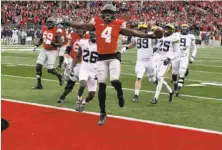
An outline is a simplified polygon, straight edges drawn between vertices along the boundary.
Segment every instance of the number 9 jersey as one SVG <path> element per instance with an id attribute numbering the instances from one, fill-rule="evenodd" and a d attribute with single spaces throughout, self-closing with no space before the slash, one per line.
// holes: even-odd
<path id="1" fill-rule="evenodd" d="M 99 17 L 95 17 L 93 22 L 95 26 L 96 32 L 97 46 L 98 50 L 98 54 L 114 54 L 118 49 L 118 40 L 120 33 L 121 29 L 126 28 L 126 23 L 122 20 L 114 20 L 110 23 L 109 24 L 105 24 L 103 20 Z"/>

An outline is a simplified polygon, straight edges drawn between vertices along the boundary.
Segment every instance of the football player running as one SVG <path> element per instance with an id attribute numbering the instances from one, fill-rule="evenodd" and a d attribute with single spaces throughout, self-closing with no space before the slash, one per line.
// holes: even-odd
<path id="1" fill-rule="evenodd" d="M 137 77 L 135 84 L 135 94 L 133 100 L 134 102 L 138 101 L 139 97 L 139 93 L 141 86 L 141 81 L 143 78 L 145 71 L 147 74 L 150 82 L 155 83 L 156 83 L 156 71 L 154 62 L 153 57 L 153 49 L 154 39 L 146 38 L 142 38 L 136 37 L 134 38 L 133 38 L 131 43 L 127 46 L 121 49 L 121 53 L 123 53 L 128 49 L 130 49 L 136 46 L 137 48 L 137 60 L 135 68 L 135 72 Z M 152 34 L 152 32 L 148 32 L 148 25 L 144 23 L 140 23 L 138 26 L 138 30 L 139 30 L 145 33 Z"/>
<path id="2" fill-rule="evenodd" d="M 191 63 L 193 63 L 197 52 L 197 49 L 195 41 L 195 36 L 191 34 L 187 33 L 189 32 L 189 26 L 187 24 L 183 24 L 181 25 L 180 40 L 180 48 L 181 52 L 180 57 L 179 77 L 178 83 L 178 87 L 176 91 L 176 96 L 178 96 L 181 89 L 184 83 L 184 80 L 186 72 L 188 68 L 188 64 Z M 192 53 L 190 58 L 190 56 L 190 49 L 192 49 Z"/>
<path id="3" fill-rule="evenodd" d="M 76 57 L 78 50 L 79 47 L 75 43 L 79 40 L 83 38 L 88 38 L 84 30 L 78 29 L 76 33 L 70 33 L 70 35 L 68 37 L 68 41 L 66 49 L 64 56 L 64 64 L 65 68 L 64 73 L 64 78 L 67 82 L 66 87 L 65 85 L 64 91 L 57 101 L 57 103 L 62 103 L 64 102 L 67 95 L 71 92 L 79 78 L 79 71 L 81 64 L 81 60 L 79 60 L 78 64 L 76 64 L 73 68 L 72 65 L 72 60 Z"/>
<path id="4" fill-rule="evenodd" d="M 55 65 L 57 54 L 57 48 L 61 46 L 62 44 L 62 30 L 56 27 L 56 20 L 54 17 L 50 17 L 49 19 L 48 17 L 46 24 L 48 25 L 42 27 L 42 36 L 38 42 L 34 47 L 33 50 L 34 50 L 38 47 L 43 43 L 43 48 L 40 52 L 37 59 L 36 70 L 37 82 L 36 86 L 33 87 L 33 89 L 42 89 L 43 87 L 41 82 L 42 72 L 42 68 L 45 63 L 46 63 L 48 71 L 48 73 L 50 73 L 56 76 L 57 76 L 60 85 L 62 86 L 64 82 L 61 74 L 57 72 L 54 65 Z"/>
<path id="5" fill-rule="evenodd" d="M 156 92 L 154 98 L 149 102 L 152 104 L 156 104 L 158 100 L 160 92 L 161 92 L 162 87 L 163 83 L 167 88 L 169 92 L 169 102 L 171 102 L 173 97 L 174 92 L 172 90 L 164 79 L 164 77 L 168 71 L 170 67 L 172 60 L 174 60 L 178 58 L 179 57 L 180 47 L 179 42 L 179 38 L 173 34 L 174 28 L 174 26 L 170 24 L 166 24 L 164 28 L 164 37 L 163 37 L 158 41 L 157 46 L 157 51 L 155 52 L 158 52 L 160 57 L 160 61 L 157 70 L 157 75 L 158 83 L 156 88 Z"/>
<path id="6" fill-rule="evenodd" d="M 96 37 L 95 32 L 91 31 L 89 34 L 89 39 L 82 39 L 78 41 L 74 44 L 80 48 L 78 48 L 78 52 L 74 60 L 73 61 L 72 67 L 76 67 L 75 66 L 81 59 L 82 61 L 79 73 L 79 78 L 80 86 L 78 92 L 78 98 L 76 104 L 76 108 L 75 106 L 76 111 L 80 111 L 80 112 L 84 110 L 84 106 L 90 101 L 94 98 L 97 86 L 96 73 L 96 64 L 98 56 L 97 52 Z M 88 96 L 84 99 L 82 99 L 82 97 L 84 90 L 87 85 L 88 89 Z"/>
<path id="7" fill-rule="evenodd" d="M 123 96 L 122 84 L 119 79 L 120 75 L 120 67 L 121 53 L 117 52 L 118 48 L 118 38 L 120 34 L 127 36 L 136 36 L 146 38 L 155 38 L 161 35 L 149 35 L 145 33 L 139 31 L 126 28 L 126 24 L 123 20 L 119 20 L 115 19 L 116 7 L 111 4 L 107 4 L 102 8 L 101 17 L 95 17 L 93 22 L 89 23 L 84 23 L 77 21 L 73 21 L 71 22 L 66 19 L 64 19 L 57 22 L 61 23 L 71 27 L 80 28 L 90 31 L 96 31 L 96 40 L 98 56 L 97 67 L 97 71 L 99 86 L 99 90 L 98 94 L 100 110 L 100 116 L 99 125 L 103 125 L 107 117 L 105 106 L 106 94 L 106 81 L 109 74 L 110 76 L 111 83 L 117 92 L 118 101 L 120 107 L 124 107 L 125 102 Z"/>

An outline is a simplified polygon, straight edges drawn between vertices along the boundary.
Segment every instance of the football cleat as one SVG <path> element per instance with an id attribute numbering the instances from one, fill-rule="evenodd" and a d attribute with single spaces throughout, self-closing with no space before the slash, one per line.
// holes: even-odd
<path id="1" fill-rule="evenodd" d="M 172 102 L 173 97 L 174 93 L 174 92 L 170 93 L 169 94 L 169 102 Z"/>
<path id="2" fill-rule="evenodd" d="M 185 77 L 188 77 L 189 73 L 189 69 L 187 68 L 185 75 Z"/>
<path id="3" fill-rule="evenodd" d="M 82 103 L 83 101 L 84 100 L 79 101 L 78 99 L 75 106 L 75 110 L 79 112 L 82 112 L 84 110 L 85 104 L 86 103 Z"/>
<path id="4" fill-rule="evenodd" d="M 124 107 L 125 101 L 122 94 L 121 97 L 119 94 L 118 98 L 119 104 L 120 107 Z"/>
<path id="5" fill-rule="evenodd" d="M 33 89 L 43 89 L 43 86 L 41 84 L 37 84 L 33 87 L 31 88 Z"/>
<path id="6" fill-rule="evenodd" d="M 65 96 L 61 95 L 57 101 L 57 103 L 64 103 L 65 99 Z"/>
<path id="7" fill-rule="evenodd" d="M 105 123 L 107 116 L 107 114 L 105 113 L 100 113 L 100 119 L 98 123 L 99 126 L 103 125 Z"/>
<path id="8" fill-rule="evenodd" d="M 138 95 L 134 95 L 133 102 L 137 102 L 139 99 Z"/>
<path id="9" fill-rule="evenodd" d="M 157 104 L 157 99 L 155 98 L 154 97 L 151 101 L 150 99 L 150 103 L 153 104 Z"/>

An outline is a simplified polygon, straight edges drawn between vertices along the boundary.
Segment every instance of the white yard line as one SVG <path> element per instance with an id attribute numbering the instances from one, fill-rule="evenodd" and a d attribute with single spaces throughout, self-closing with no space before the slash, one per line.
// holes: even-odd
<path id="1" fill-rule="evenodd" d="M 190 95 L 182 94 L 179 96 L 183 97 L 187 97 L 196 98 L 208 100 L 217 100 L 222 101 L 222 99 L 218 98 L 206 97 L 198 96 Z M 2 76 L 7 77 L 16 78 L 29 79 L 36 80 L 36 78 L 30 77 L 17 76 L 4 74 L 1 74 Z M 143 90 L 139 90 L 142 92 L 151 93 L 155 93 L 155 91 Z M 41 80 L 53 82 L 58 82 L 57 80 L 47 79 L 43 79 Z M 123 88 L 123 90 L 132 91 L 134 91 L 134 89 L 127 88 Z M 169 95 L 169 93 L 161 92 L 161 94 L 168 95 Z M 106 86 L 109 88 L 114 88 L 111 86 Z"/>
<path id="2" fill-rule="evenodd" d="M 3 63 L 1 64 L 6 65 L 10 67 L 12 66 L 13 67 L 17 65 L 20 66 L 22 66 L 35 67 L 37 65 L 25 64 L 19 64 L 13 65 L 15 64 L 9 63 Z M 201 80 L 198 80 L 186 79 L 187 81 L 202 82 L 206 82 L 217 83 L 221 83 L 219 82 L 211 81 L 207 81 L 203 80 L 205 81 Z M 123 72 L 120 74 L 131 76 L 137 76 L 135 74 L 127 73 L 123 73 Z M 122 65 L 125 66 L 134 66 L 132 65 Z M 214 73 L 212 72 L 211 72 L 209 73 Z M 169 78 L 168 78 L 166 79 L 171 79 Z"/>
<path id="3" fill-rule="evenodd" d="M 205 129 L 190 127 L 179 125 L 170 124 L 166 123 L 159 122 L 146 120 L 138 119 L 127 117 L 111 115 L 108 115 L 108 117 L 121 119 L 130 121 L 134 122 L 138 122 L 150 124 L 163 126 L 176 128 L 180 129 L 184 129 L 189 130 L 201 132 L 213 134 L 217 134 L 222 135 L 222 132 L 216 131 Z M 69 108 L 65 108 L 53 106 L 41 104 L 26 102 L 19 100 L 15 100 L 2 98 L 3 101 L 7 101 L 10 102 L 23 104 L 28 105 L 39 107 L 41 107 L 53 109 L 68 111 L 77 113 L 79 113 L 74 110 Z M 89 112 L 85 111 L 81 113 L 88 114 L 99 116 L 99 113 L 93 112 Z"/>

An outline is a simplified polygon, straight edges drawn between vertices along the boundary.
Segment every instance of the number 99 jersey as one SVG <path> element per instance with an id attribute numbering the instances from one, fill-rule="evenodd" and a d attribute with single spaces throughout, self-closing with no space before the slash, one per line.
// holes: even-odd
<path id="1" fill-rule="evenodd" d="M 89 71 L 95 71 L 96 69 L 96 64 L 98 56 L 97 50 L 97 46 L 96 43 L 91 43 L 89 39 L 82 39 L 78 41 L 75 41 L 77 42 L 73 45 L 75 45 L 75 51 L 79 50 L 80 52 L 81 50 L 82 57 L 82 61 L 81 68 L 83 68 Z"/>

